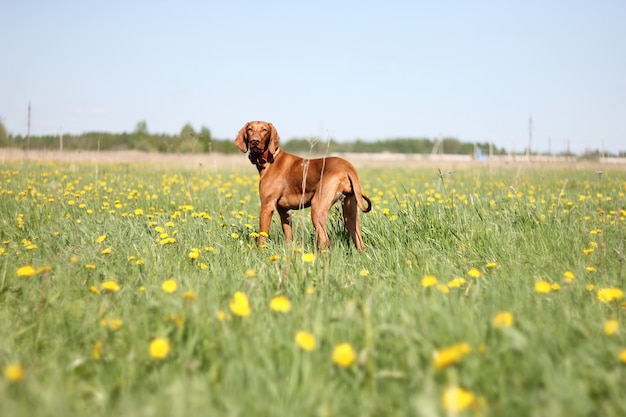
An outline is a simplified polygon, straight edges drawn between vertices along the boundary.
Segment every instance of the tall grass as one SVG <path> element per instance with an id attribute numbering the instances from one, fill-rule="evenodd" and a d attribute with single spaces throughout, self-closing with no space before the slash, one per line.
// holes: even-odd
<path id="1" fill-rule="evenodd" d="M 476 168 L 449 172 L 430 169 L 361 169 L 359 174 L 375 210 L 360 217 L 367 251 L 358 253 L 343 228 L 339 206 L 333 208 L 329 219 L 330 251 L 316 252 L 309 210 L 294 212 L 295 244 L 284 244 L 278 221 L 273 222 L 267 247 L 254 245 L 259 205 L 256 173 L 116 164 L 106 165 L 12 162 L 0 169 L 0 365 L 6 375 L 0 380 L 0 416 L 114 415 L 120 416 L 201 415 L 348 415 L 438 415 L 453 414 L 525 416 L 625 415 L 626 347 L 624 317 L 624 241 L 626 174 L 612 170 L 599 176 L 592 171 Z M 240 318 L 229 308 L 235 292 L 247 294 L 251 313 Z M 333 362 L 333 349 L 346 342 L 356 351 L 355 361 Z M 313 334 L 317 342 L 313 351 L 303 350 L 293 339 L 300 330 Z M 151 355 L 150 344 L 155 338 L 166 339 L 170 349 L 162 360 Z M 272 311 L 269 301 L 282 294 L 292 303 L 289 312 Z M 513 322 L 493 322 L 499 312 L 508 312 Z M 165 292 L 163 282 L 174 280 L 176 291 Z M 118 291 L 105 290 L 111 281 L 119 285 Z M 617 332 L 604 325 L 616 319 Z M 443 400 L 456 391 L 456 401 Z"/>

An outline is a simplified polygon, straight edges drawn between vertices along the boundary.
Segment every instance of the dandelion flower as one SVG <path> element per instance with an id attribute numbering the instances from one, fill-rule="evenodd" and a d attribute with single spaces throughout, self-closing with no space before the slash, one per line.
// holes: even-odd
<path id="1" fill-rule="evenodd" d="M 439 284 L 438 283 L 437 288 L 440 292 L 444 294 L 448 294 L 450 293 L 450 289 L 448 286 L 448 285 L 443 284 Z"/>
<path id="2" fill-rule="evenodd" d="M 250 315 L 251 311 L 248 298 L 245 293 L 239 291 L 234 294 L 233 298 L 229 301 L 229 307 L 232 313 L 237 316 L 242 317 L 246 317 Z"/>
<path id="3" fill-rule="evenodd" d="M 219 310 L 216 314 L 216 319 L 217 317 L 218 321 L 223 321 L 227 319 L 228 318 L 228 314 L 223 310 Z"/>
<path id="4" fill-rule="evenodd" d="M 161 287 L 163 291 L 169 294 L 174 293 L 177 289 L 177 282 L 172 279 L 167 279 L 169 280 L 164 281 Z"/>
<path id="5" fill-rule="evenodd" d="M 348 343 L 341 343 L 334 348 L 332 355 L 332 361 L 337 365 L 346 368 L 352 365 L 356 358 L 356 354 L 352 346 Z"/>
<path id="6" fill-rule="evenodd" d="M 235 232 L 231 233 L 231 238 L 236 239 L 237 239 L 239 238 L 239 234 Z"/>
<path id="7" fill-rule="evenodd" d="M 546 281 L 542 280 L 537 282 L 534 285 L 534 291 L 541 294 L 546 294 L 551 292 L 552 291 L 552 287 L 550 283 Z"/>
<path id="8" fill-rule="evenodd" d="M 585 285 L 585 289 L 590 292 L 594 291 L 595 287 L 595 285 L 590 283 Z"/>
<path id="9" fill-rule="evenodd" d="M 618 356 L 620 362 L 626 364 L 626 349 L 622 349 Z"/>
<path id="10" fill-rule="evenodd" d="M 426 288 L 431 287 L 437 284 L 438 281 L 436 277 L 432 275 L 427 275 L 423 277 L 421 281 L 421 285 Z"/>
<path id="11" fill-rule="evenodd" d="M 4 367 L 3 373 L 6 380 L 12 383 L 16 383 L 21 381 L 24 379 L 25 371 L 23 367 L 20 363 L 10 363 Z"/>
<path id="12" fill-rule="evenodd" d="M 168 355 L 170 351 L 170 345 L 168 339 L 164 338 L 156 338 L 150 343 L 149 347 L 149 351 L 150 357 L 157 360 L 161 360 L 165 359 Z"/>
<path id="13" fill-rule="evenodd" d="M 101 254 L 106 255 L 110 254 L 112 253 L 112 249 L 110 248 L 106 248 L 101 251 Z"/>
<path id="14" fill-rule="evenodd" d="M 596 272 L 596 268 L 595 267 L 590 265 L 591 266 L 587 266 L 585 269 L 589 272 Z"/>
<path id="15" fill-rule="evenodd" d="M 307 351 L 313 351 L 316 347 L 316 339 L 314 335 L 306 331 L 300 331 L 296 333 L 295 340 L 297 344 L 302 350 Z"/>
<path id="16" fill-rule="evenodd" d="M 454 278 L 448 283 L 448 287 L 451 288 L 459 288 L 467 282 L 465 279 L 466 278 L 459 277 L 458 278 Z"/>
<path id="17" fill-rule="evenodd" d="M 571 284 L 574 281 L 575 277 L 574 273 L 570 271 L 565 271 L 563 274 L 563 278 L 565 283 L 567 284 Z"/>
<path id="18" fill-rule="evenodd" d="M 496 327 L 511 327 L 513 324 L 513 320 L 514 322 L 513 316 L 510 312 L 506 311 L 503 311 L 496 313 L 493 318 L 493 325 Z"/>
<path id="19" fill-rule="evenodd" d="M 107 236 L 106 235 L 102 235 L 97 238 L 97 243 L 101 243 L 102 242 L 105 240 L 106 240 Z"/>
<path id="20" fill-rule="evenodd" d="M 93 346 L 91 350 L 91 353 L 92 359 L 96 360 L 96 361 L 101 359 L 101 353 L 102 349 L 104 346 L 104 342 L 102 341 L 97 341 Z"/>
<path id="21" fill-rule="evenodd" d="M 433 364 L 436 369 L 441 369 L 446 367 L 457 363 L 461 361 L 463 357 L 471 352 L 471 348 L 468 343 L 463 342 L 435 351 L 433 355 Z"/>
<path id="22" fill-rule="evenodd" d="M 486 268 L 491 269 L 495 268 L 499 265 L 495 262 L 488 262 L 485 266 Z"/>
<path id="23" fill-rule="evenodd" d="M 364 277 L 370 275 L 369 270 L 365 269 L 362 269 L 359 274 L 360 274 L 360 276 Z"/>
<path id="24" fill-rule="evenodd" d="M 20 277 L 31 277 L 35 275 L 36 271 L 34 267 L 30 265 L 26 265 L 19 268 L 18 268 L 17 272 L 17 276 Z"/>
<path id="25" fill-rule="evenodd" d="M 199 258 L 200 254 L 201 253 L 197 250 L 193 250 L 187 254 L 188 258 L 194 260 Z"/>
<path id="26" fill-rule="evenodd" d="M 312 263 L 315 259 L 315 254 L 313 253 L 304 253 L 302 256 L 302 261 L 306 263 Z"/>
<path id="27" fill-rule="evenodd" d="M 605 334 L 610 336 L 614 335 L 618 332 L 619 328 L 619 323 L 616 319 L 611 319 L 606 321 L 605 322 L 603 326 L 603 330 Z"/>
<path id="28" fill-rule="evenodd" d="M 256 273 L 254 269 L 250 268 L 245 271 L 245 273 L 246 277 L 250 279 L 254 278 L 256 275 Z"/>
<path id="29" fill-rule="evenodd" d="M 623 291 L 618 288 L 602 288 L 597 291 L 597 296 L 598 300 L 604 303 L 607 303 L 618 300 L 624 297 Z"/>
<path id="30" fill-rule="evenodd" d="M 291 303 L 288 298 L 282 295 L 278 295 L 271 299 L 269 306 L 271 310 L 276 312 L 285 313 L 291 311 Z"/>
<path id="31" fill-rule="evenodd" d="M 448 387 L 442 396 L 442 404 L 445 410 L 455 413 L 460 412 L 473 405 L 476 403 L 476 397 L 472 392 L 459 387 Z"/>
<path id="32" fill-rule="evenodd" d="M 116 281 L 112 280 L 104 281 L 101 285 L 101 289 L 110 292 L 115 292 L 119 291 L 121 287 L 120 286 Z"/>
<path id="33" fill-rule="evenodd" d="M 188 291 L 186 292 L 184 292 L 182 296 L 183 300 L 193 301 L 197 299 L 197 294 L 193 293 L 195 292 Z"/>
<path id="34" fill-rule="evenodd" d="M 123 323 L 124 322 L 120 319 L 104 319 L 100 321 L 100 326 L 105 327 L 112 331 L 115 331 L 122 327 Z"/>
<path id="35" fill-rule="evenodd" d="M 469 277 L 476 279 L 480 278 L 482 274 L 481 273 L 477 268 L 471 268 L 467 273 Z"/>
<path id="36" fill-rule="evenodd" d="M 270 261 L 274 262 L 280 260 L 280 256 L 278 255 L 271 255 L 269 258 Z"/>

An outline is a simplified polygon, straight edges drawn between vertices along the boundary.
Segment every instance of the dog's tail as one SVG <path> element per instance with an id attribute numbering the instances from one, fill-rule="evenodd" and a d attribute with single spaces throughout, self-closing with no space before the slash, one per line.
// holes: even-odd
<path id="1" fill-rule="evenodd" d="M 371 211 L 372 207 L 372 202 L 367 196 L 363 194 L 360 182 L 356 173 L 356 172 L 347 174 L 349 179 L 354 193 L 356 198 L 359 209 L 364 213 Z M 368 202 L 366 208 L 364 201 Z"/>

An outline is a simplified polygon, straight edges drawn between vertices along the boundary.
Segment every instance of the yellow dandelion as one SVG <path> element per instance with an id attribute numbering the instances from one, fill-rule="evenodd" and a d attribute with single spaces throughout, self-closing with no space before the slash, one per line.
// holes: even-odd
<path id="1" fill-rule="evenodd" d="M 464 389 L 460 387 L 448 387 L 444 392 L 442 396 L 442 404 L 444 409 L 453 413 L 457 413 L 462 411 L 475 404 L 476 402 L 476 398 L 474 394 L 470 391 Z"/>
<path id="2" fill-rule="evenodd" d="M 314 262 L 315 258 L 316 257 L 314 253 L 304 253 L 302 256 L 302 261 L 306 263 L 310 263 Z"/>
<path id="3" fill-rule="evenodd" d="M 455 278 L 454 278 L 448 283 L 448 287 L 451 288 L 459 288 L 467 282 L 465 278 L 459 277 Z"/>
<path id="4" fill-rule="evenodd" d="M 441 284 L 437 284 L 437 288 L 441 293 L 445 294 L 449 294 L 450 290 L 451 289 L 447 286 L 449 285 Z"/>
<path id="5" fill-rule="evenodd" d="M 194 260 L 199 258 L 200 254 L 201 253 L 197 250 L 193 250 L 187 254 L 188 258 Z"/>
<path id="6" fill-rule="evenodd" d="M 150 357 L 156 360 L 161 360 L 165 359 L 168 355 L 170 351 L 170 344 L 168 339 L 164 338 L 156 338 L 152 340 L 149 346 L 149 353 Z"/>
<path id="7" fill-rule="evenodd" d="M 590 292 L 594 291 L 595 289 L 595 285 L 590 283 L 585 285 L 585 289 Z"/>
<path id="8" fill-rule="evenodd" d="M 199 264 L 198 262 L 198 266 L 201 270 L 205 270 L 208 269 L 208 265 L 204 263 L 200 262 Z"/>
<path id="9" fill-rule="evenodd" d="M 25 375 L 25 371 L 23 367 L 20 363 L 9 363 L 4 367 L 3 372 L 5 379 L 11 383 L 17 383 L 23 380 Z"/>
<path id="10" fill-rule="evenodd" d="M 89 287 L 89 291 L 95 294 L 99 295 L 100 293 L 100 289 L 97 287 L 92 285 L 92 286 Z"/>
<path id="11" fill-rule="evenodd" d="M 433 366 L 437 369 L 441 369 L 446 367 L 457 363 L 461 361 L 463 357 L 471 352 L 471 347 L 465 342 L 463 342 L 435 351 L 433 355 Z"/>
<path id="12" fill-rule="evenodd" d="M 621 350 L 618 356 L 619 361 L 624 364 L 626 364 L 626 348 Z"/>
<path id="13" fill-rule="evenodd" d="M 101 251 L 101 254 L 106 255 L 110 254 L 112 253 L 112 249 L 110 248 L 106 248 Z"/>
<path id="14" fill-rule="evenodd" d="M 176 292 L 177 288 L 177 284 L 175 280 L 171 279 L 169 279 L 163 282 L 161 287 L 163 291 L 169 294 Z"/>
<path id="15" fill-rule="evenodd" d="M 87 264 L 86 263 L 85 268 L 89 270 L 94 270 L 96 269 L 96 265 L 94 264 Z"/>
<path id="16" fill-rule="evenodd" d="M 278 255 L 271 255 L 269 258 L 270 261 L 274 262 L 280 260 L 280 256 Z"/>
<path id="17" fill-rule="evenodd" d="M 618 300 L 624 297 L 623 291 L 618 288 L 602 288 L 597 291 L 597 299 L 603 303 L 607 303 Z"/>
<path id="18" fill-rule="evenodd" d="M 119 291 L 121 287 L 120 286 L 116 281 L 112 280 L 107 280 L 101 284 L 101 289 L 110 292 L 115 292 Z"/>
<path id="19" fill-rule="evenodd" d="M 587 266 L 585 269 L 589 272 L 596 272 L 596 268 L 593 266 Z"/>
<path id="20" fill-rule="evenodd" d="M 30 265 L 24 265 L 26 266 L 22 266 L 17 269 L 17 276 L 20 277 L 31 277 L 35 275 L 36 271 L 34 267 Z"/>
<path id="21" fill-rule="evenodd" d="M 559 291 L 561 288 L 559 284 L 558 283 L 555 283 L 551 284 L 551 289 L 554 291 Z"/>
<path id="22" fill-rule="evenodd" d="M 197 300 L 197 294 L 193 292 L 189 291 L 185 292 L 184 292 L 182 296 L 183 300 L 185 300 L 192 301 Z"/>
<path id="23" fill-rule="evenodd" d="M 96 360 L 96 361 L 101 359 L 101 352 L 104 346 L 104 342 L 102 341 L 97 341 L 93 346 L 91 350 L 91 355 L 92 359 Z"/>
<path id="24" fill-rule="evenodd" d="M 575 277 L 574 273 L 570 271 L 565 271 L 563 274 L 563 278 L 565 283 L 567 284 L 571 284 L 574 281 Z"/>
<path id="25" fill-rule="evenodd" d="M 105 240 L 106 240 L 107 236 L 106 235 L 102 235 L 97 238 L 97 243 L 101 243 L 102 242 Z"/>
<path id="26" fill-rule="evenodd" d="M 541 294 L 546 294 L 551 292 L 552 291 L 552 287 L 550 283 L 546 281 L 542 280 L 537 282 L 534 285 L 534 291 Z"/>
<path id="27" fill-rule="evenodd" d="M 250 279 L 255 277 L 256 275 L 256 273 L 254 269 L 250 268 L 245 271 L 245 273 L 246 277 Z"/>
<path id="28" fill-rule="evenodd" d="M 216 314 L 216 319 L 217 317 L 218 321 L 223 321 L 227 319 L 228 318 L 228 314 L 223 310 L 219 310 Z"/>
<path id="29" fill-rule="evenodd" d="M 250 315 L 251 311 L 248 298 L 246 294 L 239 291 L 234 294 L 233 298 L 229 301 L 229 307 L 232 313 L 237 316 L 242 317 L 246 317 Z"/>
<path id="30" fill-rule="evenodd" d="M 491 269 L 495 268 L 499 265 L 495 262 L 488 262 L 485 266 L 486 268 Z"/>
<path id="31" fill-rule="evenodd" d="M 493 318 L 493 325 L 496 327 L 511 327 L 513 324 L 513 320 L 514 322 L 513 316 L 510 312 L 506 311 L 503 311 L 496 313 Z"/>
<path id="32" fill-rule="evenodd" d="M 239 234 L 235 232 L 231 233 L 231 238 L 236 239 L 237 239 L 239 238 Z"/>
<path id="33" fill-rule="evenodd" d="M 356 359 L 356 353 L 353 348 L 349 343 L 342 343 L 334 347 L 332 355 L 332 361 L 337 365 L 346 368 L 352 365 Z"/>
<path id="34" fill-rule="evenodd" d="M 437 279 L 434 275 L 427 275 L 423 277 L 421 281 L 421 285 L 426 288 L 431 287 L 437 284 L 438 280 Z"/>
<path id="35" fill-rule="evenodd" d="M 614 319 L 610 319 L 610 320 L 605 321 L 603 326 L 603 330 L 605 334 L 610 336 L 614 335 L 618 332 L 619 328 L 619 323 L 618 321 Z"/>
<path id="36" fill-rule="evenodd" d="M 469 277 L 476 279 L 480 278 L 482 274 L 481 273 L 477 268 L 471 268 L 467 273 Z"/>
<path id="37" fill-rule="evenodd" d="M 362 269 L 359 274 L 360 276 L 365 277 L 369 275 L 369 270 L 365 269 Z"/>
<path id="38" fill-rule="evenodd" d="M 143 209 L 139 208 L 137 208 L 134 210 L 134 214 L 138 216 L 143 215 L 144 213 Z"/>
<path id="39" fill-rule="evenodd" d="M 311 351 L 315 350 L 316 346 L 316 339 L 314 335 L 306 331 L 298 331 L 295 336 L 295 341 L 298 346 L 305 351 Z"/>
<path id="40" fill-rule="evenodd" d="M 409 259 L 408 258 L 405 262 L 406 265 L 410 267 L 412 266 L 412 261 Z"/>
<path id="41" fill-rule="evenodd" d="M 269 306 L 272 311 L 284 313 L 291 311 L 291 303 L 288 298 L 282 295 L 278 295 L 271 299 Z"/>
<path id="42" fill-rule="evenodd" d="M 104 319 L 100 321 L 100 326 L 105 327 L 112 331 L 115 331 L 122 327 L 123 323 L 124 322 L 120 319 Z"/>

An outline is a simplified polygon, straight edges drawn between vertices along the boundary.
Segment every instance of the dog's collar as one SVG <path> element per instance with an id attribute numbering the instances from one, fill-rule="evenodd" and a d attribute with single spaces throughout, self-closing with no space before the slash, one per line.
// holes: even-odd
<path id="1" fill-rule="evenodd" d="M 252 163 L 257 166 L 259 172 L 265 168 L 268 163 L 273 163 L 276 157 L 280 152 L 280 148 L 277 148 L 275 152 L 271 153 L 267 149 L 260 157 L 254 158 L 250 153 L 249 157 Z"/>

